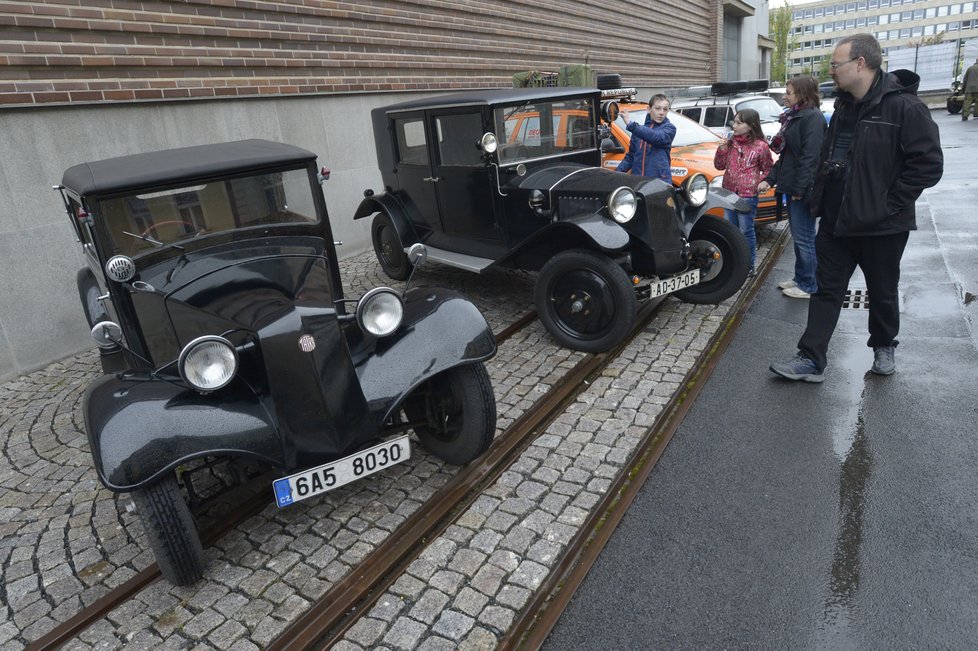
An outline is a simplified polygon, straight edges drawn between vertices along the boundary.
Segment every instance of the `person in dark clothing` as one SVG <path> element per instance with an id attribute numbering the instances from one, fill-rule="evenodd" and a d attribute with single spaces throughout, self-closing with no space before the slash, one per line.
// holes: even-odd
<path id="1" fill-rule="evenodd" d="M 881 72 L 882 57 L 879 42 L 868 33 L 841 38 L 833 53 L 829 71 L 839 91 L 835 111 L 821 151 L 821 165 L 811 195 L 812 213 L 821 216 L 816 241 L 818 291 L 811 296 L 806 328 L 798 343 L 799 352 L 791 360 L 770 365 L 771 372 L 791 380 L 822 383 L 829 342 L 836 326 L 850 278 L 858 265 L 866 278 L 869 300 L 868 345 L 874 349 L 873 374 L 890 375 L 895 371 L 894 355 L 899 327 L 898 289 L 901 258 L 911 230 L 916 230 L 915 202 L 924 189 L 936 185 L 944 171 L 939 132 L 925 104 L 916 95 L 920 77 L 909 71 Z"/>
<path id="2" fill-rule="evenodd" d="M 631 133 L 628 151 L 616 170 L 620 172 L 629 172 L 634 175 L 659 178 L 668 183 L 672 184 L 671 165 L 671 146 L 676 134 L 676 128 L 667 118 L 671 103 L 665 95 L 657 94 L 650 99 L 644 126 L 629 120 L 627 112 L 623 112 L 622 116 L 626 123 L 626 130 Z"/>
<path id="3" fill-rule="evenodd" d="M 968 121 L 969 113 L 973 113 L 973 117 L 978 118 L 978 60 L 966 70 L 963 77 L 962 84 L 962 89 L 965 94 L 962 109 L 962 121 Z"/>
<path id="4" fill-rule="evenodd" d="M 772 186 L 776 186 L 778 194 L 788 198 L 789 225 L 794 246 L 795 264 L 794 278 L 780 282 L 778 286 L 787 297 L 806 299 L 816 291 L 816 257 L 815 252 L 816 218 L 808 208 L 807 202 L 814 182 L 826 126 L 820 107 L 820 99 L 816 80 L 810 76 L 794 77 L 787 82 L 784 99 L 787 109 L 780 117 L 782 128 L 770 143 L 772 150 L 780 156 L 773 170 L 757 189 L 762 193 Z"/>

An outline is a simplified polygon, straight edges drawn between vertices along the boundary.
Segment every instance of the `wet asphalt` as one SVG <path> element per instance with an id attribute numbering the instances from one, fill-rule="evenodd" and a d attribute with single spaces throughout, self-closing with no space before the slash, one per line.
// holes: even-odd
<path id="1" fill-rule="evenodd" d="M 976 648 L 978 637 L 978 286 L 978 186 L 973 152 L 978 144 L 978 123 L 935 110 L 945 154 L 945 178 L 917 202 L 918 224 L 903 259 L 901 331 L 896 356 L 897 372 L 889 377 L 872 376 L 865 309 L 844 309 L 831 346 L 824 384 L 789 383 L 768 372 L 769 362 L 791 356 L 806 319 L 807 302 L 783 297 L 775 284 L 791 276 L 793 257 L 790 246 L 770 274 L 713 375 L 636 500 L 547 641 L 545 649 L 653 649 L 657 648 L 812 649 Z M 865 286 L 857 271 L 850 288 Z"/>

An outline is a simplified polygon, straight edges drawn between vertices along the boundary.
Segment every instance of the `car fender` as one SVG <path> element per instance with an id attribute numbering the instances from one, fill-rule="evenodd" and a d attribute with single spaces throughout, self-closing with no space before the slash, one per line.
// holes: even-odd
<path id="1" fill-rule="evenodd" d="M 705 214 L 714 209 L 729 210 L 743 212 L 748 209 L 747 202 L 735 193 L 724 188 L 710 188 L 706 200 L 700 207 L 693 207 L 687 204 L 683 211 L 683 230 L 685 237 L 689 238 L 692 230 L 698 220 Z"/>
<path id="2" fill-rule="evenodd" d="M 380 212 L 385 214 L 390 218 L 399 237 L 405 247 L 419 241 L 411 222 L 401 202 L 395 197 L 386 193 L 363 198 L 354 215 L 354 219 L 360 219 Z"/>
<path id="3" fill-rule="evenodd" d="M 120 374 L 102 376 L 90 385 L 84 400 L 84 415 L 91 451 L 99 478 L 107 489 L 118 492 L 130 491 L 152 482 L 183 463 L 204 456 L 249 456 L 280 466 L 284 464 L 279 436 L 270 415 L 244 380 L 236 380 L 217 395 L 204 395 L 169 381 L 151 378 L 143 373 L 139 376 Z"/>
<path id="4" fill-rule="evenodd" d="M 475 305 L 459 293 L 442 288 L 426 287 L 409 291 L 405 297 L 403 322 L 394 334 L 375 341 L 375 345 L 355 360 L 356 371 L 370 410 L 382 422 L 386 422 L 410 393 L 427 379 L 453 367 L 486 360 L 496 353 L 495 338 L 485 318 Z"/>

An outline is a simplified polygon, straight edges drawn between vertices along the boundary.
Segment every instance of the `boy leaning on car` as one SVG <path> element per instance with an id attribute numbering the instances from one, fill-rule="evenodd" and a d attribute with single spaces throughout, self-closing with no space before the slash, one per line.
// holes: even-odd
<path id="1" fill-rule="evenodd" d="M 633 135 L 630 139 L 628 152 L 615 170 L 621 172 L 630 172 L 635 175 L 659 178 L 668 183 L 672 183 L 671 166 L 671 146 L 676 134 L 676 128 L 667 118 L 671 103 L 665 95 L 657 94 L 650 99 L 649 108 L 644 126 L 629 120 L 627 112 L 623 112 L 623 119 L 627 122 L 626 129 Z"/>
<path id="2" fill-rule="evenodd" d="M 875 352 L 871 373 L 890 376 L 895 370 L 894 352 L 900 323 L 898 292 L 901 259 L 911 231 L 916 230 L 915 203 L 925 188 L 935 186 L 944 172 L 939 132 L 926 105 L 915 95 L 921 78 L 910 70 L 881 71 L 882 54 L 879 42 L 871 34 L 858 34 L 840 39 L 831 57 L 830 74 L 838 88 L 837 108 L 822 146 L 820 169 L 811 194 L 811 211 L 821 219 L 816 237 L 817 289 L 809 301 L 807 326 L 798 343 L 798 352 L 793 359 L 772 364 L 769 370 L 790 380 L 822 383 L 829 343 L 838 321 L 849 281 L 857 265 L 863 271 L 869 295 L 869 345 Z"/>

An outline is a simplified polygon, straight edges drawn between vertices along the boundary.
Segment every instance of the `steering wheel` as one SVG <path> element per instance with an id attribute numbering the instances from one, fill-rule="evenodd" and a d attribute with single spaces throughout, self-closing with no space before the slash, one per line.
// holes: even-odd
<path id="1" fill-rule="evenodd" d="M 196 227 L 193 223 L 182 220 L 169 220 L 153 224 L 144 230 L 140 235 L 142 237 L 146 237 L 155 232 L 160 227 L 168 225 L 182 225 L 190 228 L 191 231 L 196 231 Z"/>

